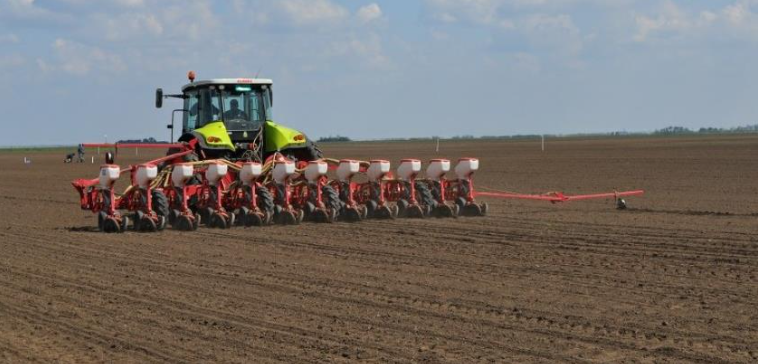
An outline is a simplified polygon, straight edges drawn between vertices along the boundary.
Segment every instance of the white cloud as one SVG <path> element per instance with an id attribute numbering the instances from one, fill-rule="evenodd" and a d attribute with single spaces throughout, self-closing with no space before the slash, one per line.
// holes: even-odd
<path id="1" fill-rule="evenodd" d="M 534 14 L 518 22 L 515 27 L 521 31 L 529 39 L 532 44 L 548 48 L 552 50 L 561 52 L 565 55 L 577 56 L 583 47 L 583 39 L 580 31 L 573 21 L 571 16 L 564 14 L 553 15 L 543 14 Z"/>
<path id="2" fill-rule="evenodd" d="M 446 41 L 450 39 L 450 35 L 446 32 L 439 30 L 435 29 L 431 29 L 429 33 L 435 40 L 442 41 Z"/>
<path id="3" fill-rule="evenodd" d="M 505 4 L 505 0 L 427 0 L 426 2 L 432 13 L 432 18 L 444 22 L 450 23 L 462 20 L 480 24 L 490 24 L 499 18 L 498 13 L 499 9 Z"/>
<path id="4" fill-rule="evenodd" d="M 758 1 L 752 0 L 754 1 L 743 0 L 731 5 L 726 6 L 721 12 L 721 16 L 725 19 L 726 23 L 733 29 L 744 33 L 754 38 L 758 38 L 758 15 L 753 10 L 753 6 L 758 6 Z"/>
<path id="5" fill-rule="evenodd" d="M 360 22 L 365 23 L 369 23 L 377 20 L 381 18 L 383 14 L 381 9 L 377 3 L 373 3 L 360 8 L 357 12 L 356 16 Z"/>
<path id="6" fill-rule="evenodd" d="M 117 4 L 128 7 L 140 7 L 145 5 L 145 1 L 143 0 L 115 0 Z"/>
<path id="7" fill-rule="evenodd" d="M 93 15 L 94 20 L 99 23 L 101 28 L 107 40 L 121 40 L 148 35 L 153 36 L 160 36 L 165 31 L 161 22 L 155 14 L 137 13 L 125 13 L 114 17 L 108 14 L 99 14 Z"/>
<path id="8" fill-rule="evenodd" d="M 330 50 L 326 56 L 329 58 L 340 58 L 353 57 L 357 58 L 362 65 L 366 68 L 375 69 L 387 69 L 391 67 L 391 61 L 384 53 L 381 37 L 373 33 L 364 38 L 360 38 L 353 36 L 345 40 L 332 42 Z"/>
<path id="9" fill-rule="evenodd" d="M 521 70 L 532 73 L 539 73 L 541 70 L 541 66 L 539 58 L 529 53 L 520 52 L 512 56 L 513 60 L 514 67 Z"/>
<path id="10" fill-rule="evenodd" d="M 209 74 L 226 74 L 232 70 L 236 74 L 256 73 L 258 69 L 273 70 L 284 66 L 310 73 L 330 71 L 346 66 L 352 70 L 387 69 L 393 65 L 383 46 L 383 36 L 372 32 L 372 28 L 363 25 L 381 23 L 386 18 L 379 4 L 368 2 L 351 12 L 333 0 L 287 0 L 274 2 L 253 0 L 234 0 L 225 12 L 209 0 L 146 0 L 139 2 L 80 0 L 62 0 L 69 5 L 63 13 L 75 14 L 82 20 L 73 27 L 67 27 L 52 46 L 52 55 L 36 53 L 31 58 L 38 69 L 49 75 L 97 76 L 108 77 L 110 73 L 131 69 L 136 73 L 150 74 L 178 67 L 192 69 Z"/>
<path id="11" fill-rule="evenodd" d="M 529 31 L 538 31 L 542 32 L 547 31 L 557 31 L 561 32 L 565 31 L 571 33 L 578 33 L 579 31 L 573 22 L 571 16 L 564 14 L 555 15 L 541 14 L 535 14 L 526 18 L 521 24 L 523 24 L 523 28 Z"/>
<path id="12" fill-rule="evenodd" d="M 200 0 L 191 2 L 182 2 L 168 6 L 165 6 L 155 13 L 160 20 L 160 24 L 168 24 L 164 29 L 166 34 L 184 40 L 188 39 L 194 41 L 202 39 L 206 39 L 213 36 L 215 31 L 219 28 L 221 22 L 213 10 L 211 1 L 207 0 Z"/>
<path id="13" fill-rule="evenodd" d="M 6 34 L 0 35 L 0 44 L 5 43 L 19 43 L 20 41 L 19 37 L 17 35 L 10 33 L 11 34 Z"/>
<path id="14" fill-rule="evenodd" d="M 651 17 L 643 15 L 636 15 L 635 20 L 637 27 L 637 32 L 632 39 L 639 42 L 645 41 L 651 33 L 666 31 L 670 31 L 681 32 L 690 29 L 695 25 L 689 15 L 687 14 L 674 3 L 668 0 L 661 6 L 657 17 Z"/>
<path id="15" fill-rule="evenodd" d="M 276 3 L 279 9 L 284 12 L 291 21 L 298 25 L 331 25 L 341 22 L 350 15 L 347 9 L 328 0 L 283 0 Z"/>
<path id="16" fill-rule="evenodd" d="M 0 56 L 0 69 L 8 68 L 12 68 L 24 65 L 26 61 L 22 55 L 18 54 L 12 54 L 8 55 L 4 55 Z"/>
<path id="17" fill-rule="evenodd" d="M 427 0 L 426 4 L 431 12 L 431 18 L 443 23 L 452 23 L 461 22 L 476 25 L 493 31 L 493 37 L 497 38 L 503 34 L 518 34 L 528 40 L 533 47 L 550 48 L 565 55 L 577 55 L 583 47 L 583 40 L 580 29 L 575 25 L 570 15 L 562 13 L 544 13 L 539 11 L 543 5 L 555 7 L 557 3 L 539 0 Z M 560 3 L 572 2 L 572 0 L 565 0 Z"/>
<path id="18" fill-rule="evenodd" d="M 65 21 L 70 21 L 72 17 L 54 12 L 42 7 L 36 5 L 34 0 L 0 0 L 0 4 L 4 3 L 4 6 L 0 6 L 1 10 L 0 15 L 14 20 L 27 21 L 40 21 L 54 23 Z"/>
<path id="19" fill-rule="evenodd" d="M 543 12 L 563 9 L 582 4 L 588 4 L 605 7 L 614 7 L 629 3 L 633 0 L 424 0 L 431 19 L 447 23 L 462 21 L 478 24 L 498 25 L 502 23 L 506 13 L 519 12 Z"/>
<path id="20" fill-rule="evenodd" d="M 178 2 L 163 2 L 161 6 L 153 6 L 142 8 L 135 2 L 133 8 L 126 12 L 110 9 L 99 9 L 93 13 L 80 15 L 88 19 L 84 27 L 84 32 L 90 37 L 94 36 L 109 41 L 135 41 L 143 43 L 149 43 L 155 40 L 164 40 L 169 39 L 177 45 L 184 44 L 188 41 L 195 41 L 212 38 L 220 23 L 212 8 L 211 2 L 206 0 Z"/>
<path id="21" fill-rule="evenodd" d="M 691 38 L 708 36 L 725 32 L 737 37 L 758 40 L 758 16 L 752 9 L 758 2 L 754 0 L 739 0 L 716 11 L 703 10 L 698 13 L 693 11 L 687 11 L 672 1 L 667 1 L 657 9 L 657 14 L 651 15 L 635 15 L 636 32 L 632 38 L 635 42 L 687 37 Z"/>
<path id="22" fill-rule="evenodd" d="M 457 17 L 454 16 L 449 13 L 445 12 L 441 12 L 443 13 L 437 13 L 432 15 L 432 18 L 441 22 L 446 23 L 454 23 L 458 21 Z"/>
<path id="23" fill-rule="evenodd" d="M 38 62 L 38 66 L 44 70 L 60 69 L 67 73 L 79 76 L 87 75 L 92 70 L 111 72 L 120 72 L 125 71 L 127 67 L 119 55 L 105 51 L 97 47 L 88 46 L 69 40 L 58 38 L 53 44 L 53 48 L 58 58 L 58 62 L 56 66 L 50 66 L 43 60 Z"/>
<path id="24" fill-rule="evenodd" d="M 346 8 L 330 0 L 280 0 L 276 1 L 262 0 L 234 0 L 230 3 L 235 18 L 242 20 L 242 25 L 249 25 L 264 29 L 293 29 L 304 28 L 324 30 L 345 25 L 351 14 Z"/>
<path id="25" fill-rule="evenodd" d="M 58 0 L 58 1 L 66 3 L 70 5 L 92 7 L 103 4 L 108 5 L 114 5 L 120 7 L 125 7 L 132 8 L 141 7 L 146 5 L 146 0 Z"/>
<path id="26" fill-rule="evenodd" d="M 36 63 L 39 69 L 44 73 L 46 73 L 52 71 L 53 69 L 45 60 L 41 58 L 37 58 L 36 61 Z"/>
<path id="27" fill-rule="evenodd" d="M 13 7 L 19 7 L 17 8 L 26 7 L 32 7 L 34 2 L 34 0 L 7 0 L 6 2 Z"/>
<path id="28" fill-rule="evenodd" d="M 506 54 L 499 57 L 495 56 L 486 56 L 483 58 L 485 66 L 495 69 L 502 69 L 504 64 L 506 65 L 509 70 L 515 71 L 521 74 L 537 74 L 541 72 L 542 68 L 540 58 L 532 54 L 524 52 L 518 52 L 511 54 Z"/>

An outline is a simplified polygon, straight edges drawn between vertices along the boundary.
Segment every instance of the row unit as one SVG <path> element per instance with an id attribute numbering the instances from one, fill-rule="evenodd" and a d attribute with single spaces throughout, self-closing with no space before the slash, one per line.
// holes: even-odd
<path id="1" fill-rule="evenodd" d="M 295 162 L 288 160 L 274 161 L 272 176 L 277 183 L 283 183 L 297 174 Z M 397 170 L 397 177 L 402 180 L 412 180 L 420 173 L 422 162 L 417 159 L 402 159 Z M 158 167 L 149 163 L 137 167 L 134 183 L 141 188 L 146 188 L 158 175 Z M 181 163 L 173 166 L 171 178 L 174 186 L 180 187 L 185 185 L 194 175 L 194 165 Z M 336 170 L 337 178 L 341 181 L 348 181 L 361 171 L 360 162 L 356 160 L 342 159 L 339 163 Z M 367 178 L 373 182 L 379 181 L 389 173 L 391 166 L 388 160 L 371 160 L 366 171 Z M 262 164 L 255 162 L 244 162 L 239 175 L 240 180 L 246 185 L 253 183 L 263 174 Z M 451 169 L 450 159 L 432 159 L 426 169 L 426 176 L 433 180 L 439 180 Z M 302 173 L 309 182 L 314 182 L 327 173 L 329 168 L 327 162 L 320 160 L 309 162 Z M 472 174 L 478 170 L 479 162 L 477 158 L 460 158 L 454 170 L 459 179 L 469 179 Z M 119 166 L 115 165 L 101 165 L 99 181 L 101 186 L 105 188 L 109 187 L 119 178 L 121 171 Z M 208 165 L 205 176 L 209 183 L 213 185 L 227 174 L 228 164 L 219 161 Z"/>

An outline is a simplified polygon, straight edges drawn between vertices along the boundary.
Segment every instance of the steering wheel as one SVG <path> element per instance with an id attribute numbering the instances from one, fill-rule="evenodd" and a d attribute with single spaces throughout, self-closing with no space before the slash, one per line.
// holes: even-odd
<path id="1" fill-rule="evenodd" d="M 250 122 L 244 119 L 238 118 L 240 119 L 234 119 L 228 120 L 226 121 L 227 127 L 227 129 L 232 130 L 248 130 L 247 126 Z"/>

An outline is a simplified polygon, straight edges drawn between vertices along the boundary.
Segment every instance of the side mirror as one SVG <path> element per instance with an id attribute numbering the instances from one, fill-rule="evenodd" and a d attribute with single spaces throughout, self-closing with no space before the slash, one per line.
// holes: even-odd
<path id="1" fill-rule="evenodd" d="M 156 108 L 161 108 L 163 103 L 163 92 L 162 88 L 158 88 L 156 91 L 155 100 L 155 104 Z"/>

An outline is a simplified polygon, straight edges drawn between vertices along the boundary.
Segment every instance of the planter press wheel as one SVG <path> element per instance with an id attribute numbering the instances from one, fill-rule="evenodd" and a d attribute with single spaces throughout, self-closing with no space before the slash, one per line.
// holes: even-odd
<path id="1" fill-rule="evenodd" d="M 121 226 L 115 217 L 106 217 L 103 221 L 102 227 L 102 231 L 106 232 L 107 233 L 116 233 L 125 231 L 122 229 L 123 221 L 127 219 L 126 217 L 123 217 L 124 220 L 122 220 L 122 224 Z"/>
<path id="2" fill-rule="evenodd" d="M 310 212 L 309 215 L 309 220 L 320 223 L 324 223 L 331 222 L 329 213 L 324 209 L 322 208 L 317 208 Z"/>
<path id="3" fill-rule="evenodd" d="M 411 205 L 413 206 L 408 206 L 405 210 L 405 216 L 409 218 L 424 218 L 425 216 L 425 212 L 423 208 L 419 205 Z"/>
<path id="4" fill-rule="evenodd" d="M 358 208 L 352 207 L 354 208 L 345 208 L 344 211 L 344 216 L 346 221 L 351 222 L 357 222 L 361 220 L 363 215 L 361 211 L 360 212 Z"/>
<path id="5" fill-rule="evenodd" d="M 450 206 L 451 205 L 445 204 L 438 204 L 438 205 L 434 210 L 434 215 L 439 218 L 457 217 L 456 208 Z"/>
<path id="6" fill-rule="evenodd" d="M 101 211 L 99 212 L 98 213 L 98 230 L 102 232 L 103 230 L 104 232 L 104 222 L 107 217 L 107 213 L 103 212 L 105 211 Z"/>
<path id="7" fill-rule="evenodd" d="M 474 203 L 470 203 L 472 204 L 465 205 L 462 210 L 462 214 L 465 216 L 483 216 L 482 210 L 481 206 Z"/>
<path id="8" fill-rule="evenodd" d="M 249 213 L 244 216 L 244 222 L 243 220 L 244 225 L 249 227 L 252 226 L 262 226 L 264 223 L 264 217 L 257 213 Z"/>
<path id="9" fill-rule="evenodd" d="M 217 212 L 216 212 L 211 215 L 210 220 L 209 226 L 215 228 L 226 229 L 234 225 L 235 219 L 234 214 L 227 215 Z"/>
<path id="10" fill-rule="evenodd" d="M 148 232 L 154 232 L 158 230 L 159 224 L 154 220 L 148 216 L 146 215 L 142 215 L 141 219 L 139 221 L 139 231 Z"/>
<path id="11" fill-rule="evenodd" d="M 373 218 L 384 219 L 394 219 L 397 215 L 395 211 L 393 209 L 386 205 L 385 205 L 375 209 L 371 215 Z"/>
<path id="12" fill-rule="evenodd" d="M 296 225 L 300 222 L 299 219 L 299 213 L 293 211 L 287 210 L 282 210 L 277 216 L 277 222 L 282 225 Z"/>
<path id="13" fill-rule="evenodd" d="M 205 208 L 200 208 L 198 211 L 199 215 L 202 217 L 201 222 L 206 225 L 210 226 L 211 221 L 211 217 L 214 213 L 215 212 L 213 208 L 209 207 L 203 207 Z"/>
<path id="14" fill-rule="evenodd" d="M 176 219 L 174 224 L 174 228 L 181 231 L 191 231 L 196 229 L 197 225 L 193 219 L 186 215 L 179 215 Z"/>

